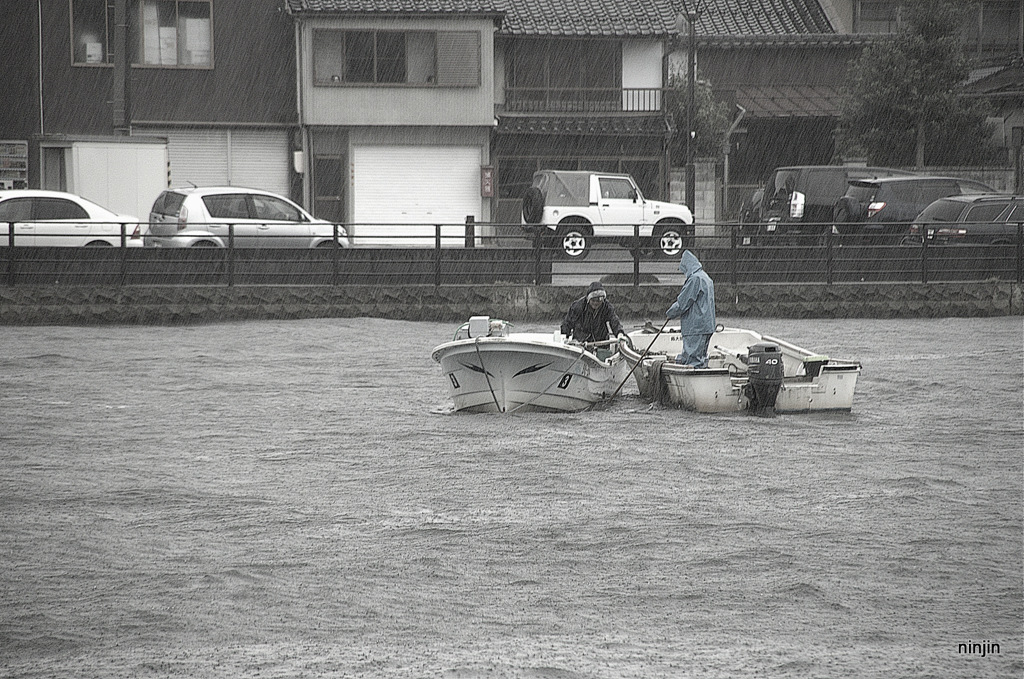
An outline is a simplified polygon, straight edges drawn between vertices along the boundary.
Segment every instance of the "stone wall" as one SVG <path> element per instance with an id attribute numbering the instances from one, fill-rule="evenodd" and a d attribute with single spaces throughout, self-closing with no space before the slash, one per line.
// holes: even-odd
<path id="1" fill-rule="evenodd" d="M 332 317 L 370 317 L 425 321 L 460 322 L 475 314 L 517 321 L 554 321 L 561 318 L 567 305 L 584 291 L 581 287 L 483 285 L 479 286 L 336 286 L 281 286 L 193 287 L 129 286 L 118 288 L 60 286 L 0 286 L 0 325 L 189 324 L 244 320 Z M 717 314 L 732 317 L 826 318 L 965 317 L 1024 315 L 1020 284 L 994 281 L 978 283 L 807 285 L 716 285 Z M 622 319 L 661 319 L 679 291 L 676 286 L 607 286 L 610 299 Z"/>

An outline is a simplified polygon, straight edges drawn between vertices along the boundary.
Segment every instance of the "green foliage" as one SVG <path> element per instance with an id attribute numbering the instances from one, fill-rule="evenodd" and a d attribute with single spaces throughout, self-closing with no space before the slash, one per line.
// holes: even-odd
<path id="1" fill-rule="evenodd" d="M 927 165 L 950 165 L 983 163 L 990 159 L 991 149 L 986 143 L 984 106 L 978 102 L 959 97 L 959 92 L 969 73 L 969 64 L 960 39 L 960 28 L 965 20 L 966 0 L 907 0 L 901 4 L 905 24 L 893 39 L 868 46 L 851 67 L 837 131 L 837 148 L 842 155 L 867 157 L 871 164 L 906 166 L 922 162 Z"/>
<path id="2" fill-rule="evenodd" d="M 695 158 L 709 157 L 718 158 L 723 155 L 724 136 L 731 123 L 729 105 L 714 99 L 710 83 L 700 79 L 698 74 L 694 90 L 695 117 L 694 126 Z M 670 76 L 667 103 L 668 112 L 672 118 L 675 131 L 670 142 L 670 158 L 673 166 L 681 167 L 686 164 L 687 113 L 689 92 L 687 75 Z"/>

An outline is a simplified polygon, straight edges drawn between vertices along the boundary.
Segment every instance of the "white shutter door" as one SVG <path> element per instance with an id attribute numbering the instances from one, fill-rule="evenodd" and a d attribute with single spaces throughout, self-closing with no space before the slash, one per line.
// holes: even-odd
<path id="1" fill-rule="evenodd" d="M 147 130 L 146 135 L 166 136 L 170 171 L 170 185 L 174 187 L 189 186 L 216 186 L 227 185 L 262 189 L 287 196 L 289 192 L 289 161 L 287 132 L 283 130 L 168 130 Z"/>
<path id="2" fill-rule="evenodd" d="M 215 186 L 228 184 L 227 130 L 154 130 L 152 134 L 166 137 L 168 141 L 169 178 L 171 187 L 183 187 L 192 184 L 199 186 Z"/>
<path id="3" fill-rule="evenodd" d="M 287 196 L 289 195 L 289 154 L 288 133 L 283 130 L 232 130 L 230 137 L 231 147 L 231 185 L 236 186 L 256 188 Z"/>
<path id="4" fill-rule="evenodd" d="M 407 223 L 427 221 L 431 223 L 464 223 L 466 216 L 471 215 L 478 219 L 480 214 L 480 149 L 475 147 L 363 146 L 353 148 L 353 184 L 354 218 L 355 222 L 372 221 Z"/>
<path id="5" fill-rule="evenodd" d="M 480 177 L 481 152 L 479 147 L 369 146 L 354 147 L 352 154 L 354 245 L 433 246 L 434 224 L 448 225 L 442 230 L 446 245 L 464 245 L 464 224 L 468 215 L 479 221 L 481 212 Z M 397 238 L 382 242 L 379 237 L 396 233 L 417 238 Z M 394 224 L 415 225 L 396 230 Z"/>

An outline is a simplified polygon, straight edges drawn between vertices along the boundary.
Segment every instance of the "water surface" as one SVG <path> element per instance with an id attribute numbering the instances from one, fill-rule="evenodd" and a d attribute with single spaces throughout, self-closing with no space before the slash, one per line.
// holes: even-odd
<path id="1" fill-rule="evenodd" d="M 924 320 L 719 320 L 767 332 L 830 356 L 859 359 L 864 366 L 853 413 L 757 418 L 741 414 L 698 415 L 646 403 L 631 382 L 615 402 L 580 414 L 454 415 L 430 348 L 451 338 L 453 325 L 365 319 L 336 319 L 172 327 L 0 327 L 0 675 L 15 677 L 712 677 L 1020 677 L 1022 673 L 1022 416 L 1024 329 L 1020 318 Z"/>

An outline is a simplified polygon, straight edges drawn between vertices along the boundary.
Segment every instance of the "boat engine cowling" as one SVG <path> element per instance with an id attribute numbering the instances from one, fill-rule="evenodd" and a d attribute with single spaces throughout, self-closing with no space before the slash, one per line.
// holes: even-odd
<path id="1" fill-rule="evenodd" d="M 776 400 L 783 381 L 784 372 L 783 357 L 778 345 L 770 343 L 759 343 L 748 348 L 747 362 L 748 366 L 748 381 L 745 390 L 748 401 L 748 408 L 753 414 L 764 417 L 774 417 Z"/>

